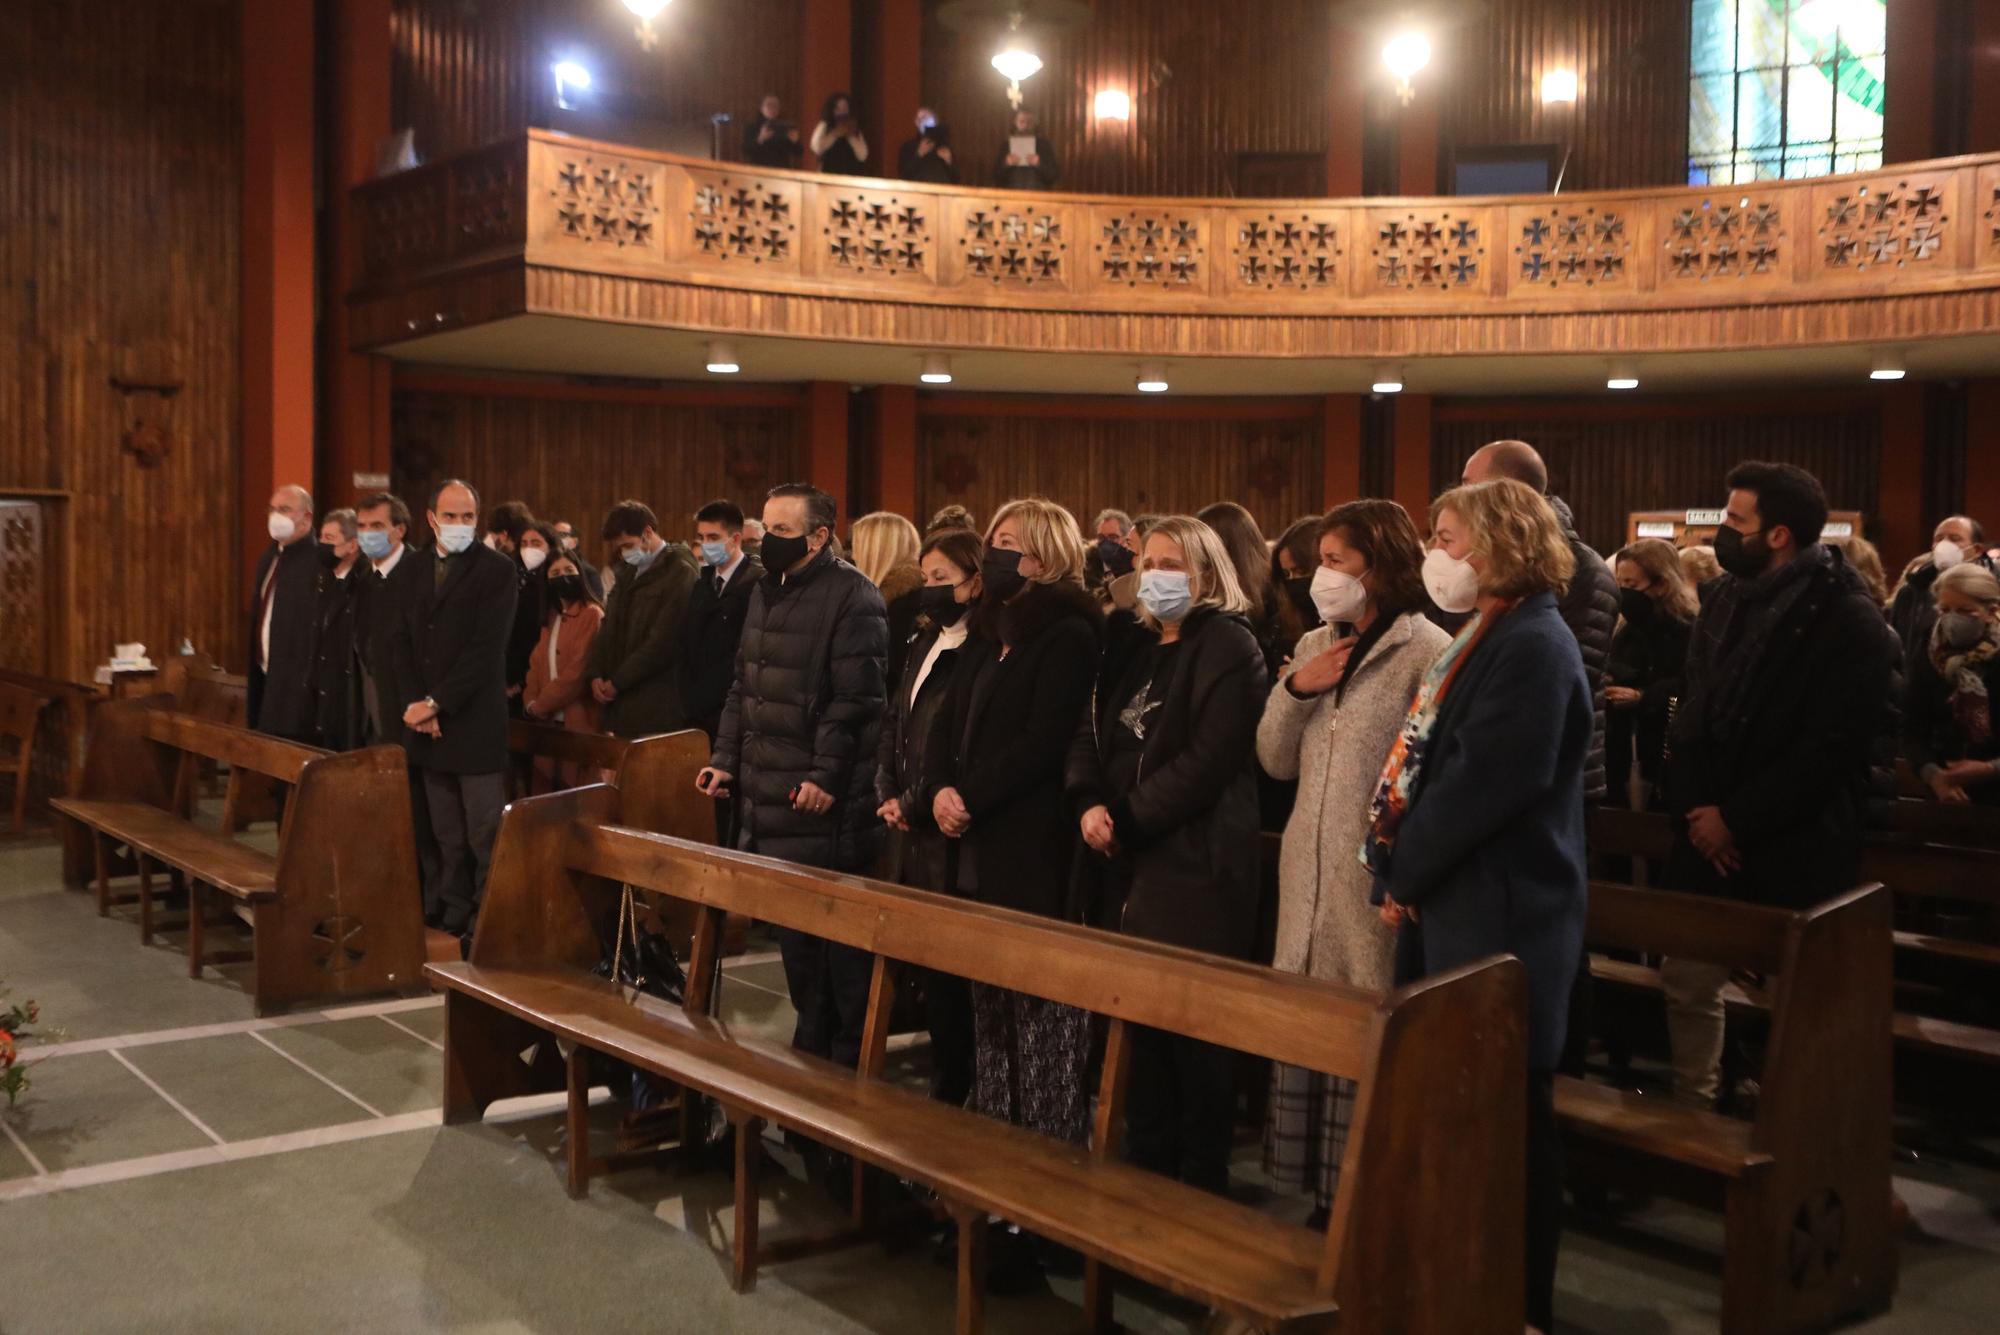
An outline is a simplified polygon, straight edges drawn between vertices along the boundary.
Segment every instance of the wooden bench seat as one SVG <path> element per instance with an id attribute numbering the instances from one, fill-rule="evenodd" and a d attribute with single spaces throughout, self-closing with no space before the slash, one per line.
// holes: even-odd
<path id="1" fill-rule="evenodd" d="M 1863 887 L 1801 912 L 1594 881 L 1589 888 L 1586 942 L 1594 948 L 1696 960 L 1764 977 L 1763 987 L 1725 985 L 1725 1005 L 1768 1017 L 1768 1035 L 1754 1120 L 1735 1119 L 1654 1096 L 1560 1077 L 1555 1110 L 1571 1146 L 1571 1170 L 1578 1181 L 1632 1179 L 1725 1212 L 1722 1329 L 1725 1335 L 1764 1335 L 1811 1330 L 1885 1306 L 1895 1285 L 1895 1252 L 1890 1230 L 1892 945 L 1890 941 L 1891 897 L 1880 885 Z M 1645 965 L 1593 956 L 1592 975 L 1600 982 L 1660 993 L 1659 972 Z"/>
<path id="2" fill-rule="evenodd" d="M 306 1001 L 420 991 L 425 952 L 405 761 L 400 748 L 384 746 L 337 754 L 177 711 L 175 697 L 159 694 L 105 703 L 95 711 L 89 749 L 74 792 L 54 806 L 67 823 L 86 832 L 93 854 L 98 912 L 109 913 L 112 847 L 127 847 L 137 867 L 141 941 L 150 944 L 154 931 L 153 872 L 163 868 L 187 898 L 187 952 L 190 977 L 226 957 L 209 955 L 206 942 L 208 896 L 217 895 L 252 928 L 252 996 L 259 1015 Z M 272 782 L 284 788 L 275 855 L 234 838 L 246 809 Z M 211 762 L 229 767 L 220 819 L 213 828 L 196 821 L 196 792 L 202 767 Z"/>
<path id="3" fill-rule="evenodd" d="M 1152 1173 L 930 1100 L 921 1093 L 874 1080 L 857 1080 L 854 1071 L 797 1052 L 782 1043 L 731 1031 L 722 1022 L 642 998 L 637 1017 L 630 996 L 603 980 L 544 970 L 483 969 L 470 963 L 431 966 L 451 990 L 482 1001 L 571 1042 L 672 1079 L 719 1101 L 887 1170 L 973 1209 L 1002 1216 L 1067 1246 L 1085 1245 L 1133 1218 L 1148 1218 L 1147 1229 L 1113 1260 L 1121 1271 L 1187 1297 L 1217 1298 L 1278 1324 L 1331 1312 L 1335 1304 L 1317 1288 L 1322 1237 L 1231 1201 L 1205 1197 L 1192 1210 L 1188 1189 Z M 1233 1263 L 1218 1274 L 1215 1257 L 1229 1252 Z"/>
<path id="4" fill-rule="evenodd" d="M 562 1087 L 569 1093 L 569 1185 L 580 1194 L 592 1167 L 586 1114 L 593 1053 L 649 1070 L 720 1104 L 737 1130 L 733 1282 L 748 1290 L 760 1265 L 864 1239 L 872 1218 L 865 1165 L 930 1187 L 959 1225 L 958 1331 L 982 1329 L 988 1218 L 996 1216 L 1076 1249 L 1084 1258 L 1085 1315 L 1093 1330 L 1109 1330 L 1113 1274 L 1125 1272 L 1265 1328 L 1513 1335 L 1521 1329 L 1520 1253 L 1492 1240 L 1520 1236 L 1525 1168 L 1525 980 L 1518 962 L 1500 956 L 1384 996 L 850 875 L 835 874 L 625 828 L 619 791 L 606 785 L 515 802 L 505 816 L 470 961 L 427 969 L 446 994 L 445 1121 L 475 1121 L 495 1100 Z M 1143 1025 L 1357 1081 L 1359 1092 L 1335 1205 L 1324 1232 L 1286 1223 L 1120 1162 L 1131 1025 Z M 931 969 L 1081 1008 L 1105 1021 L 1105 1055 L 1088 1146 L 1061 1144 L 883 1081 L 895 976 L 904 966 Z M 840 1068 L 716 1020 L 716 959 L 727 914 L 812 932 L 875 956 L 858 1070 Z M 760 1242 L 756 1217 L 761 1129 L 768 1124 L 819 1141 L 856 1159 L 853 1225 L 830 1237 Z M 622 889 L 689 902 L 699 910 L 684 1008 L 677 1013 L 594 978 L 618 922 Z"/>

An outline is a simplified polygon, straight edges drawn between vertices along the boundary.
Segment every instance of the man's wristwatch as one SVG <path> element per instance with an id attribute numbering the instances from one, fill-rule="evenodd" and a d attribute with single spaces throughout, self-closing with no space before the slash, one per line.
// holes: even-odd
<path id="1" fill-rule="evenodd" d="M 439 706 L 433 697 L 427 695 L 420 703 L 426 705 L 434 715 L 440 712 Z"/>

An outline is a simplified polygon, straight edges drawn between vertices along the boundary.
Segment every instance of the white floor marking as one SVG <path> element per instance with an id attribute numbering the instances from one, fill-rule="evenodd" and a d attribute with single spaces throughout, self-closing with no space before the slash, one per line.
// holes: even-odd
<path id="1" fill-rule="evenodd" d="M 434 1128 L 441 1124 L 441 1110 L 432 1109 L 249 1140 L 87 1166 L 0 1183 L 0 1202 L 56 1193 L 96 1185 L 138 1179 L 193 1168 L 265 1157 L 409 1131 Z"/>
<path id="2" fill-rule="evenodd" d="M 114 1051 L 196 1039 L 257 1032 L 359 1018 L 384 1017 L 442 1006 L 442 998 L 428 996 L 306 1012 L 87 1039 L 23 1048 L 21 1061 L 37 1061 L 96 1052 Z"/>
<path id="3" fill-rule="evenodd" d="M 18 1134 L 6 1118 L 4 1113 L 0 1113 L 0 1131 L 4 1131 L 8 1139 L 22 1155 L 38 1177 L 48 1176 L 48 1170 Z"/>
<path id="4" fill-rule="evenodd" d="M 223 1138 L 179 1101 L 132 1063 L 119 1050 L 111 1049 L 109 1055 L 134 1075 L 183 1116 L 217 1146 L 224 1144 Z"/>
<path id="5" fill-rule="evenodd" d="M 424 1035 L 406 1025 L 387 1015 L 376 1016 L 386 1024 L 416 1039 L 439 1052 L 443 1052 L 443 1044 Z"/>
<path id="6" fill-rule="evenodd" d="M 383 1113 L 334 1081 L 316 1070 L 294 1055 L 286 1051 L 259 1032 L 252 1031 L 249 1036 L 300 1069 L 321 1082 L 374 1117 L 381 1118 Z"/>
<path id="7" fill-rule="evenodd" d="M 723 959 L 723 967 L 725 971 L 733 967 L 747 967 L 780 962 L 782 957 L 780 952 L 773 950 L 764 952 L 748 953 Z"/>

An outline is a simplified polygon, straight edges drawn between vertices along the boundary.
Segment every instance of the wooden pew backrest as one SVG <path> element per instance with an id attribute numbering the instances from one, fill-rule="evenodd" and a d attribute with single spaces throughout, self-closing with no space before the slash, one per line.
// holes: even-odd
<path id="1" fill-rule="evenodd" d="M 508 748 L 510 755 L 527 758 L 544 758 L 566 763 L 586 765 L 616 774 L 632 742 L 608 735 L 580 732 L 559 726 L 522 719 L 511 719 L 508 726 Z"/>
<path id="2" fill-rule="evenodd" d="M 713 844 L 715 836 L 715 801 L 695 789 L 694 778 L 707 763 L 712 753 L 706 734 L 696 728 L 632 741 L 617 772 L 616 785 L 620 793 L 619 824 L 631 828 L 668 834 L 691 842 Z"/>
<path id="3" fill-rule="evenodd" d="M 145 726 L 147 739 L 175 750 L 208 758 L 288 784 L 296 784 L 309 761 L 327 754 L 323 749 L 200 718 L 169 708 L 152 712 Z"/>
<path id="4" fill-rule="evenodd" d="M 1796 915 L 1784 910 L 1690 894 L 1640 888 L 1611 882 L 1593 881 L 1589 885 L 1585 938 L 1590 947 L 1675 956 L 1764 973 L 1777 972 L 1786 960 L 1789 935 Z"/>

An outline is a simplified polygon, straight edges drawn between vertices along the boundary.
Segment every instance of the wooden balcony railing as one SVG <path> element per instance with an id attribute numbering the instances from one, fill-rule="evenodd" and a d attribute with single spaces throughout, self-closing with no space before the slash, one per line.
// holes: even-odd
<path id="1" fill-rule="evenodd" d="M 755 169 L 530 131 L 526 136 L 358 187 L 352 196 L 359 282 L 351 296 L 357 347 L 371 347 L 513 314 L 542 313 L 681 328 L 910 344 L 1239 356 L 1383 356 L 1777 347 L 1944 338 L 2000 330 L 2000 155 L 1904 164 L 1860 175 L 1709 189 L 1673 188 L 1553 196 L 1342 200 L 1159 199 L 1009 192 Z"/>

